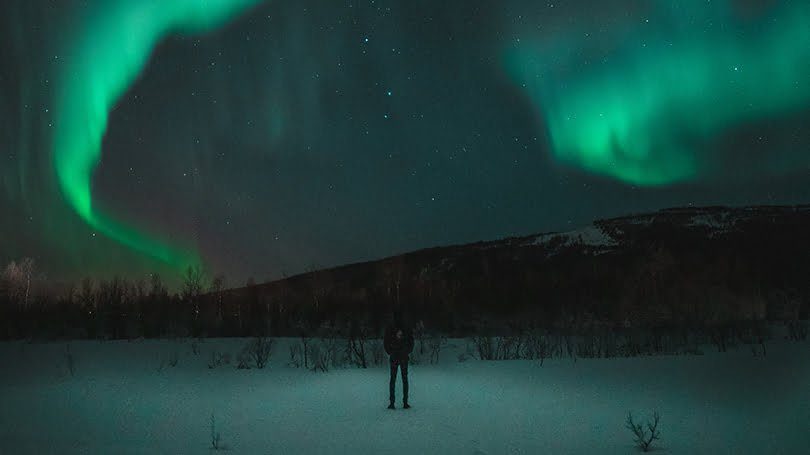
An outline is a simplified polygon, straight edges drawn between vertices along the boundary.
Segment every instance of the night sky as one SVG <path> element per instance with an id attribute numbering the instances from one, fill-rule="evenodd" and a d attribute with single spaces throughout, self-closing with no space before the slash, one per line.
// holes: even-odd
<path id="1" fill-rule="evenodd" d="M 118 274 L 135 278 L 156 270 L 172 281 L 187 265 L 202 264 L 211 274 L 224 273 L 233 287 L 253 276 L 258 282 L 317 268 L 377 258 L 426 247 L 576 228 L 598 218 L 686 205 L 810 203 L 810 5 L 807 1 L 721 0 L 524 1 L 424 0 L 393 1 L 115 0 L 4 0 L 0 10 L 0 261 L 30 256 L 51 280 Z"/>

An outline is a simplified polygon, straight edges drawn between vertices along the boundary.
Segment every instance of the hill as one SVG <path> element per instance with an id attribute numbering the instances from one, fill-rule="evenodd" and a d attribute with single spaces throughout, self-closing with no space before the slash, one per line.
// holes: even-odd
<path id="1" fill-rule="evenodd" d="M 743 320 L 790 320 L 807 318 L 810 289 L 810 205 L 791 206 L 669 208 L 652 213 L 600 220 L 575 231 L 548 233 L 468 244 L 424 249 L 402 255 L 311 272 L 268 283 L 211 294 L 204 299 L 207 304 L 239 307 L 223 313 L 244 315 L 244 305 L 262 313 L 257 316 L 278 331 L 304 323 L 361 319 L 377 324 L 387 319 L 392 308 L 400 304 L 411 317 L 452 332 L 479 327 L 498 327 L 517 322 L 546 326 L 609 324 L 629 326 L 717 324 Z"/>

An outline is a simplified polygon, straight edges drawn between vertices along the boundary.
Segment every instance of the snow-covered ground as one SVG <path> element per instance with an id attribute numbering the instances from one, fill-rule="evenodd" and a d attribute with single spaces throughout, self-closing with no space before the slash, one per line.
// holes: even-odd
<path id="1" fill-rule="evenodd" d="M 562 233 L 557 233 L 543 234 L 539 235 L 532 240 L 531 244 L 536 245 L 540 245 L 548 243 L 554 239 L 560 239 L 563 245 L 579 244 L 588 246 L 605 247 L 616 246 L 615 240 L 595 225 L 591 225 L 580 229 Z"/>
<path id="2" fill-rule="evenodd" d="M 628 410 L 640 418 L 659 410 L 661 417 L 660 454 L 810 454 L 810 343 L 775 342 L 768 345 L 768 357 L 754 357 L 746 347 L 720 355 L 707 346 L 705 356 L 547 360 L 542 368 L 538 361 L 458 361 L 457 354 L 465 350 L 464 340 L 451 340 L 438 365 L 411 365 L 411 410 L 387 410 L 387 367 L 335 370 L 322 374 L 288 367 L 287 339 L 275 344 L 271 363 L 263 370 L 237 370 L 232 366 L 208 369 L 211 351 L 237 352 L 246 340 L 208 340 L 200 344 L 200 354 L 193 354 L 191 342 L 161 340 L 69 343 L 75 360 L 75 375 L 68 374 L 64 343 L 32 344 L 20 342 L 0 343 L 0 454 L 201 454 L 210 452 L 210 420 L 212 412 L 228 454 L 624 454 L 636 452 L 624 423 Z M 168 361 L 176 352 L 178 363 L 173 368 Z"/>

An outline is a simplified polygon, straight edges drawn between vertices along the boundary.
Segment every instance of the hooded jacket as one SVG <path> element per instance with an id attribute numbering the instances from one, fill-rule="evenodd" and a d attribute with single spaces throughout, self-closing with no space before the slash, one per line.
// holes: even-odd
<path id="1" fill-rule="evenodd" d="M 386 329 L 384 337 L 384 347 L 386 352 L 390 357 L 392 361 L 408 361 L 409 355 L 413 350 L 414 346 L 414 341 L 413 334 L 411 330 L 399 324 L 393 324 Z M 402 330 L 403 334 L 402 338 L 396 338 L 397 330 Z"/>

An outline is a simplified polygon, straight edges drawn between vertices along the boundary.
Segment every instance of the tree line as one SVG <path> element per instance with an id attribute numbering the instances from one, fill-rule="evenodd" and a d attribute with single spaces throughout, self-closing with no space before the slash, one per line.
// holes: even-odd
<path id="1" fill-rule="evenodd" d="M 810 308 L 810 235 L 810 211 L 778 211 L 739 220 L 723 229 L 669 219 L 647 222 L 631 219 L 606 220 L 595 225 L 617 244 L 603 247 L 572 241 L 564 235 L 549 235 L 543 243 L 531 237 L 422 250 L 390 258 L 304 273 L 278 281 L 229 289 L 223 276 L 210 276 L 197 267 L 186 270 L 180 292 L 170 293 L 157 273 L 143 280 L 84 280 L 55 293 L 40 292 L 32 260 L 13 261 L 5 269 L 0 284 L 0 336 L 7 338 L 47 337 L 114 338 L 192 336 L 294 336 L 326 325 L 348 331 L 352 324 L 367 326 L 371 337 L 380 332 L 395 305 L 405 308 L 413 321 L 423 321 L 430 329 L 452 336 L 512 334 L 519 325 L 566 333 L 588 334 L 595 330 L 688 329 L 712 333 L 721 344 L 727 333 L 736 333 L 758 321 L 784 321 L 795 338 L 804 336 Z"/>
<path id="2" fill-rule="evenodd" d="M 77 283 L 71 283 L 57 290 L 35 275 L 34 259 L 26 258 L 8 263 L 0 276 L 0 339 L 36 338 L 115 339 L 174 337 L 244 337 L 288 334 L 297 336 L 303 332 L 313 332 L 326 321 L 325 312 L 321 313 L 316 296 L 313 305 L 295 307 L 261 296 L 254 281 L 250 278 L 240 294 L 226 289 L 225 275 L 208 276 L 201 267 L 190 267 L 185 271 L 179 292 L 171 292 L 158 273 L 149 274 L 146 279 L 132 280 L 121 277 L 98 279 L 86 278 Z M 379 333 L 386 322 L 381 312 L 375 321 L 354 311 L 341 315 L 331 314 L 331 324 L 347 332 L 353 329 L 359 319 Z"/>

